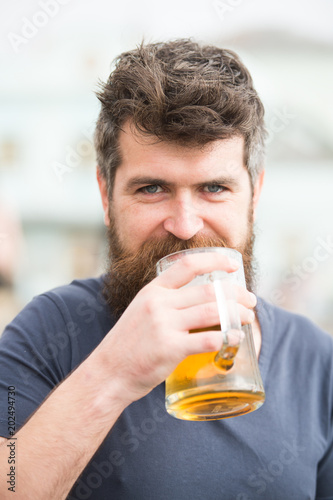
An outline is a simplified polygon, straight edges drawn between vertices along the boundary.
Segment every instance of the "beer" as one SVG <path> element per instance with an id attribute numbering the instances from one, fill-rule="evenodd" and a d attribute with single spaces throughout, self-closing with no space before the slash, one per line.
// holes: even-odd
<path id="1" fill-rule="evenodd" d="M 232 376 L 232 371 L 240 345 L 227 345 L 218 352 L 203 353 L 191 355 L 183 360 L 166 380 L 166 407 L 168 412 L 175 417 L 187 420 L 212 420 L 249 413 L 262 405 L 265 397 L 263 392 L 255 392 L 246 389 L 239 390 L 236 383 L 234 391 L 229 385 L 225 386 L 225 378 L 228 373 Z M 213 330 L 220 330 L 220 326 L 190 331 L 190 333 Z"/>
<path id="2" fill-rule="evenodd" d="M 239 344 L 244 335 L 241 331 L 236 332 L 236 336 L 234 333 L 234 329 L 231 333 L 231 336 L 229 332 L 227 334 L 228 343 L 222 346 L 221 350 L 212 354 L 214 354 L 214 362 L 217 367 L 222 370 L 228 370 L 232 367 L 234 363 L 234 359 L 237 353 L 239 348 Z M 221 329 L 220 325 L 214 325 L 216 326 L 199 329 L 190 330 L 189 333 L 195 333 L 214 330 L 219 332 Z"/>
<path id="3" fill-rule="evenodd" d="M 236 296 L 235 285 L 246 287 L 242 255 L 234 249 L 218 247 L 202 247 L 175 252 L 160 259 L 156 266 L 158 276 L 181 259 L 192 254 L 200 254 L 219 253 L 235 259 L 239 262 L 240 266 L 238 270 L 230 273 L 217 269 L 207 273 L 197 275 L 183 287 L 213 284 L 218 312 L 220 320 L 220 325 L 207 328 L 189 331 L 195 333 L 211 330 L 221 330 L 221 348 L 218 352 L 202 353 L 189 356 L 178 365 L 174 371 L 166 380 L 166 408 L 170 415 L 185 420 L 213 420 L 245 414 L 258 408 L 263 404 L 265 396 L 255 351 L 251 325 L 242 326 Z"/>
<path id="4" fill-rule="evenodd" d="M 250 391 L 235 391 L 231 390 L 229 391 L 200 393 L 199 395 L 189 395 L 190 391 L 184 392 L 184 397 L 173 403 L 168 403 L 167 397 L 167 409 L 168 413 L 177 418 L 194 421 L 198 420 L 202 421 L 214 420 L 242 415 L 255 410 L 261 406 L 265 400 L 265 396 L 263 392 L 257 393 Z"/>

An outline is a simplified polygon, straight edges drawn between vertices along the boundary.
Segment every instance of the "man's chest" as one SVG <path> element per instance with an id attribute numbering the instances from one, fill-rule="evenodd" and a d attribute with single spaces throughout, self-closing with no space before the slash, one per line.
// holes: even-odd
<path id="1" fill-rule="evenodd" d="M 163 388 L 156 388 L 146 401 L 137 402 L 126 410 L 102 447 L 93 459 L 70 496 L 71 500 L 86 498 L 153 500 L 208 500 L 229 499 L 236 500 L 269 499 L 284 500 L 288 498 L 307 499 L 314 498 L 316 486 L 316 452 L 306 433 L 300 433 L 297 423 L 286 427 L 280 412 L 274 411 L 269 401 L 259 410 L 248 415 L 231 419 L 209 422 L 187 422 L 174 419 L 165 412 Z"/>

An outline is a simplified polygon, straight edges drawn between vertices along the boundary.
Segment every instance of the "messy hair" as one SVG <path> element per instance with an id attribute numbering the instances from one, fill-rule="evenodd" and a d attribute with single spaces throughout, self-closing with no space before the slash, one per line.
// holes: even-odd
<path id="1" fill-rule="evenodd" d="M 212 46 L 202 46 L 189 39 L 182 39 L 170 42 L 142 44 L 134 50 L 122 53 L 114 62 L 115 66 L 106 83 L 102 84 L 96 95 L 101 103 L 101 109 L 97 122 L 95 134 L 95 145 L 99 169 L 107 184 L 109 198 L 111 199 L 115 172 L 121 161 L 118 143 L 119 133 L 126 121 L 130 120 L 137 131 L 152 136 L 161 141 L 168 141 L 189 147 L 199 147 L 218 139 L 226 139 L 236 136 L 243 136 L 245 145 L 244 160 L 249 173 L 252 185 L 263 168 L 265 131 L 264 120 L 264 107 L 254 88 L 250 73 L 234 52 Z"/>

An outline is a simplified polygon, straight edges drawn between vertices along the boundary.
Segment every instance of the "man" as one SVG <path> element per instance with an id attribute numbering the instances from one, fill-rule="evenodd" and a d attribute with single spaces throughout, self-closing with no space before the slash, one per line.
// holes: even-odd
<path id="1" fill-rule="evenodd" d="M 253 223 L 263 181 L 264 111 L 247 70 L 233 52 L 199 45 L 187 39 L 168 43 L 144 45 L 119 57 L 113 73 L 98 95 L 102 105 L 96 129 L 98 179 L 110 242 L 110 267 L 103 278 L 78 281 L 35 298 L 12 322 L 2 336 L 0 346 L 0 433 L 3 437 L 0 447 L 0 498 L 9 499 L 14 487 L 17 499 L 156 499 L 160 500 L 207 499 L 333 499 L 333 440 L 332 419 L 333 397 L 333 339 L 306 320 L 259 301 L 254 315 L 256 300 L 252 293 L 238 287 L 237 299 L 243 324 L 252 323 L 259 364 L 266 392 L 265 405 L 253 413 L 236 418 L 206 422 L 187 422 L 170 417 L 164 409 L 164 380 L 181 360 L 191 354 L 217 351 L 221 344 L 221 332 L 209 331 L 188 335 L 191 329 L 209 327 L 219 320 L 212 286 L 182 287 L 197 275 L 217 269 L 233 272 L 238 264 L 218 254 L 193 255 L 173 265 L 159 277 L 155 277 L 155 264 L 160 257 L 177 250 L 199 246 L 226 246 L 238 249 L 244 256 L 248 288 L 252 282 Z"/>

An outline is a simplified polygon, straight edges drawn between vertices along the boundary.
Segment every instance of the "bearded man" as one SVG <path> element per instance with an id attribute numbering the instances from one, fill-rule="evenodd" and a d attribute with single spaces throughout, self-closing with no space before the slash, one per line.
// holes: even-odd
<path id="1" fill-rule="evenodd" d="M 99 278 L 78 281 L 36 297 L 6 329 L 0 340 L 0 432 L 0 498 L 10 498 L 13 481 L 19 499 L 121 499 L 198 500 L 270 498 L 279 499 L 333 498 L 333 345 L 332 338 L 301 317 L 286 312 L 257 299 L 253 293 L 253 225 L 264 177 L 264 110 L 247 69 L 234 52 L 211 46 L 201 46 L 188 39 L 143 45 L 120 56 L 111 75 L 98 94 L 101 105 L 95 139 L 98 163 L 97 174 L 109 237 L 110 261 L 106 274 Z M 164 408 L 164 380 L 183 359 L 193 354 L 220 350 L 221 332 L 208 329 L 220 321 L 212 285 L 185 287 L 195 276 L 218 269 L 233 273 L 239 264 L 219 253 L 189 255 L 155 278 L 155 264 L 161 257 L 181 249 L 223 245 L 242 252 L 248 289 L 237 287 L 237 300 L 242 324 L 252 323 L 255 345 L 267 398 L 261 409 L 243 417 L 207 422 L 188 422 L 172 418 Z M 17 471 L 9 467 L 8 454 L 17 450 L 19 465 Z M 8 429 L 8 407 L 12 413 L 14 396 L 16 415 Z M 206 329 L 190 335 L 192 329 Z"/>

